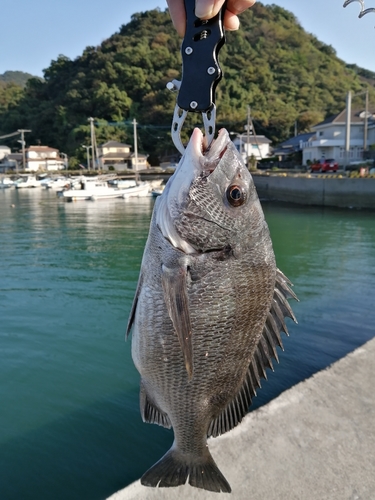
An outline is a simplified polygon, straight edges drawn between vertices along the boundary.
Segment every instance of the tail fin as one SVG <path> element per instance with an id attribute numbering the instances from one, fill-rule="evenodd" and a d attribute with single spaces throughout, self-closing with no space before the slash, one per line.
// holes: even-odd
<path id="1" fill-rule="evenodd" d="M 156 487 L 174 487 L 185 484 L 188 478 L 191 486 L 215 492 L 221 492 L 231 493 L 231 487 L 217 466 L 208 450 L 203 458 L 200 456 L 195 458 L 190 455 L 185 455 L 176 449 L 172 448 L 155 464 L 141 477 L 141 484 L 145 486 Z"/>

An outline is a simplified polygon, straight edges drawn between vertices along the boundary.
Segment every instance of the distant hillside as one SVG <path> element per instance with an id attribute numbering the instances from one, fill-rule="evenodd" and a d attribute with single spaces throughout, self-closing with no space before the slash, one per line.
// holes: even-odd
<path id="1" fill-rule="evenodd" d="M 137 118 L 140 149 L 156 155 L 164 155 L 175 150 L 170 137 L 170 126 L 177 95 L 166 89 L 166 82 L 181 77 L 180 40 L 173 27 L 168 14 L 157 9 L 133 15 L 129 23 L 120 27 L 119 31 L 96 47 L 87 47 L 81 56 L 72 60 L 62 55 L 58 56 L 44 72 L 44 80 L 32 78 L 21 96 L 10 88 L 7 95 L 12 98 L 12 105 L 7 104 L 5 95 L 2 106 L 0 93 L 0 135 L 22 128 L 33 130 L 27 137 L 30 142 L 51 145 L 82 161 L 85 153 L 82 144 L 90 144 L 89 116 L 95 118 L 98 143 L 111 139 L 133 143 L 132 119 Z M 345 106 L 346 93 L 351 90 L 355 95 L 368 88 L 371 104 L 375 105 L 375 89 L 372 83 L 374 73 L 346 63 L 337 57 L 335 49 L 305 31 L 292 13 L 276 5 L 263 5 L 260 1 L 241 15 L 241 30 L 227 33 L 227 43 L 219 54 L 224 76 L 217 89 L 218 126 L 236 132 L 242 131 L 246 121 L 247 105 L 251 106 L 252 116 L 257 133 L 267 135 L 275 144 L 290 137 L 297 121 L 299 133 L 328 116 L 340 112 Z M 190 112 L 183 130 L 183 139 L 187 139 L 194 125 L 202 119 Z M 359 96 L 353 105 L 363 105 L 363 98 Z"/>
<path id="2" fill-rule="evenodd" d="M 365 69 L 359 67 L 355 64 L 347 64 L 346 67 L 352 70 L 360 77 L 372 85 L 375 86 L 375 72 Z"/>
<path id="3" fill-rule="evenodd" d="M 6 71 L 2 74 L 0 74 L 0 81 L 7 83 L 14 83 L 22 87 L 25 87 L 26 83 L 29 79 L 34 77 L 34 76 L 28 73 L 20 71 Z"/>

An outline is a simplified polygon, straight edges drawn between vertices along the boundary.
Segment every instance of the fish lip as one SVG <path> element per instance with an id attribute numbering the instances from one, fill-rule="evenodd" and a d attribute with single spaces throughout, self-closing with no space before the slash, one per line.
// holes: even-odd
<path id="1" fill-rule="evenodd" d="M 226 151 L 231 141 L 228 133 L 224 128 L 219 131 L 217 139 L 213 141 L 211 147 L 205 149 L 205 139 L 200 129 L 195 128 L 191 136 L 189 143 L 183 156 L 175 172 L 168 182 L 164 191 L 157 201 L 156 224 L 163 235 L 173 246 L 188 255 L 200 253 L 195 247 L 181 237 L 175 226 L 174 219 L 176 212 L 187 206 L 186 205 L 192 183 L 199 177 L 204 178 L 208 178 L 216 168 Z"/>
<path id="2" fill-rule="evenodd" d="M 204 156 L 208 162 L 209 161 L 220 159 L 223 155 L 230 141 L 229 132 L 225 129 L 220 129 L 218 133 L 218 137 L 214 140 L 212 142 L 209 148 L 204 152 Z"/>
<path id="3" fill-rule="evenodd" d="M 189 146 L 192 150 L 193 155 L 198 159 L 203 170 L 206 170 L 208 166 L 212 170 L 215 168 L 224 154 L 230 141 L 229 135 L 226 129 L 220 129 L 218 133 L 218 137 L 212 141 L 211 145 L 207 149 L 206 144 L 206 139 L 200 129 L 195 128 L 190 140 Z"/>

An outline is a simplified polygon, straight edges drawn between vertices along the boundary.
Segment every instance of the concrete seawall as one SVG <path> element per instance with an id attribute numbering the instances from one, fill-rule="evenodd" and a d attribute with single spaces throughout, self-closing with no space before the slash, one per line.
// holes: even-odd
<path id="1" fill-rule="evenodd" d="M 286 391 L 270 403 L 247 415 L 242 423 L 232 431 L 218 438 L 209 440 L 210 449 L 215 460 L 232 487 L 232 494 L 223 496 L 231 500 L 375 500 L 375 338 L 326 369 Z M 218 494 L 197 489 L 187 485 L 176 488 L 145 488 L 138 481 L 111 496 L 109 500 L 170 500 L 178 498 L 184 500 L 218 500 Z"/>
<path id="2" fill-rule="evenodd" d="M 280 174 L 258 174 L 254 173 L 253 177 L 260 199 L 275 200 L 300 204 L 309 205 L 340 207 L 366 208 L 375 209 L 375 178 L 350 178 L 335 176 L 328 174 L 324 176 L 303 176 Z"/>

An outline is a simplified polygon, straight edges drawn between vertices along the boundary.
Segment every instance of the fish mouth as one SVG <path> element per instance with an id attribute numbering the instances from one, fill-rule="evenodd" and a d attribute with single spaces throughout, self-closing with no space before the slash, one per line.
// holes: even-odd
<path id="1" fill-rule="evenodd" d="M 192 184 L 196 178 L 201 177 L 206 178 L 213 172 L 225 153 L 231 141 L 228 133 L 226 129 L 220 129 L 217 139 L 213 141 L 210 147 L 207 147 L 207 141 L 200 129 L 195 128 L 191 136 L 189 143 L 183 156 L 175 172 L 168 182 L 166 187 L 161 197 L 157 200 L 158 208 L 156 215 L 156 224 L 165 238 L 176 248 L 182 251 L 186 254 L 196 254 L 197 250 L 179 234 L 175 226 L 174 221 L 175 214 L 182 211 L 186 205 L 189 198 L 189 191 Z"/>
<path id="2" fill-rule="evenodd" d="M 213 172 L 213 171 L 220 161 L 220 160 L 224 155 L 230 142 L 229 132 L 225 129 L 219 130 L 217 138 L 212 141 L 211 145 L 207 148 L 207 140 L 199 128 L 195 128 L 190 139 L 188 146 L 194 156 L 198 159 L 204 174 L 208 175 Z"/>

